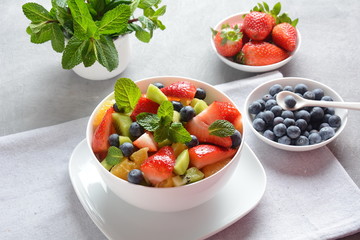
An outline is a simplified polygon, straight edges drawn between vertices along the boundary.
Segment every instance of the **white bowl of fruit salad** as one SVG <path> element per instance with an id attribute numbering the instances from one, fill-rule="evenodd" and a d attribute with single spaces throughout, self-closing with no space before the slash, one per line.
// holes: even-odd
<path id="1" fill-rule="evenodd" d="M 298 20 L 291 20 L 285 13 L 280 14 L 279 2 L 272 8 L 278 10 L 271 12 L 277 14 L 269 14 L 270 10 L 263 5 L 267 3 L 260 3 L 250 12 L 243 12 L 227 17 L 219 22 L 214 28 L 211 40 L 212 47 L 218 57 L 229 66 L 242 71 L 251 72 L 262 72 L 274 70 L 283 66 L 293 59 L 295 55 L 299 50 L 301 43 L 301 36 L 299 31 L 296 27 Z M 262 8 L 258 8 L 261 4 Z"/>
<path id="2" fill-rule="evenodd" d="M 117 80 L 113 92 L 100 102 L 91 115 L 87 127 L 87 143 L 92 154 L 92 158 L 103 180 L 114 193 L 127 202 L 137 207 L 148 210 L 166 212 L 185 210 L 199 205 L 210 199 L 223 187 L 233 174 L 238 164 L 244 140 L 242 116 L 232 100 L 226 95 L 207 83 L 189 78 L 169 76 L 162 76 L 143 79 L 135 82 L 129 79 L 124 78 Z"/>
<path id="3" fill-rule="evenodd" d="M 250 125 L 252 130 L 257 137 L 273 147 L 289 151 L 310 151 L 324 146 L 332 141 L 342 132 L 346 125 L 348 110 L 339 108 L 307 107 L 292 111 L 282 109 L 277 103 L 276 96 L 279 92 L 288 91 L 293 92 L 307 99 L 322 101 L 338 101 L 343 102 L 342 97 L 331 88 L 319 82 L 310 79 L 295 77 L 284 77 L 286 78 L 275 79 L 267 82 L 259 86 L 250 93 L 245 102 L 246 109 L 245 114 L 246 118 Z"/>

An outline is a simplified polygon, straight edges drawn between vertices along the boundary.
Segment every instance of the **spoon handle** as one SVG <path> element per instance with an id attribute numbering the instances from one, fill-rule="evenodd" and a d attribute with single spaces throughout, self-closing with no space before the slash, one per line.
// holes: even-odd
<path id="1" fill-rule="evenodd" d="M 311 100 L 313 101 L 307 101 L 309 102 L 304 105 L 309 106 L 313 106 L 326 107 L 343 108 L 355 110 L 360 110 L 360 102 L 343 102 L 325 101 L 315 101 Z"/>

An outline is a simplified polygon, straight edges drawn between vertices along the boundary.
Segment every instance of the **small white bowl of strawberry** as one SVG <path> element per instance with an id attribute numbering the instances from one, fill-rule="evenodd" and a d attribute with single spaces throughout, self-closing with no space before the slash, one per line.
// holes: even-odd
<path id="1" fill-rule="evenodd" d="M 298 19 L 292 20 L 286 13 L 280 14 L 281 8 L 280 3 L 275 4 L 272 10 L 265 2 L 257 5 L 249 12 L 236 14 L 226 18 L 219 22 L 212 31 L 211 44 L 218 57 L 226 64 L 236 69 L 248 72 L 262 72 L 274 70 L 283 66 L 290 61 L 299 50 L 301 43 L 301 37 L 297 27 Z"/>
<path id="2" fill-rule="evenodd" d="M 213 197 L 223 187 L 233 174 L 238 164 L 244 140 L 242 115 L 229 97 L 212 86 L 204 82 L 187 78 L 170 76 L 149 78 L 134 82 L 129 79 L 124 78 L 117 80 L 113 93 L 109 94 L 95 109 L 90 117 L 87 127 L 87 143 L 92 154 L 92 158 L 104 182 L 114 193 L 127 202 L 137 207 L 148 210 L 166 212 L 178 211 L 198 206 Z"/>

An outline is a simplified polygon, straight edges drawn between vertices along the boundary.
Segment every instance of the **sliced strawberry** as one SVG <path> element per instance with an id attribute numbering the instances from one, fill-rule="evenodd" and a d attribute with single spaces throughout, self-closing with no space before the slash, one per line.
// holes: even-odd
<path id="1" fill-rule="evenodd" d="M 96 153 L 100 153 L 105 152 L 108 150 L 109 146 L 108 137 L 110 136 L 112 129 L 112 114 L 114 111 L 113 107 L 110 107 L 106 112 L 101 122 L 98 126 L 94 132 L 92 142 L 92 148 L 95 154 Z"/>
<path id="2" fill-rule="evenodd" d="M 208 108 L 201 112 L 198 116 L 201 120 L 209 125 L 215 121 L 218 120 L 226 120 L 232 123 L 241 115 L 240 113 L 234 105 L 228 102 L 224 102 L 214 101 L 214 102 L 210 104 Z"/>
<path id="3" fill-rule="evenodd" d="M 146 147 L 150 148 L 149 149 L 149 152 L 154 152 L 158 149 L 156 141 L 155 141 L 153 136 L 151 132 L 146 132 L 143 134 L 133 142 L 133 145 L 140 149 Z"/>
<path id="4" fill-rule="evenodd" d="M 144 112 L 152 113 L 156 114 L 159 106 L 159 104 L 149 99 L 144 96 L 141 96 L 132 113 L 130 117 L 131 117 L 133 121 L 136 121 L 136 116 L 141 113 Z"/>
<path id="5" fill-rule="evenodd" d="M 163 147 L 156 153 L 150 157 L 142 164 L 140 168 L 144 175 L 146 179 L 147 179 L 154 185 L 158 184 L 159 183 L 172 176 L 172 172 L 174 168 L 175 162 L 175 157 L 173 149 L 169 146 L 164 146 L 166 147 Z"/>
<path id="6" fill-rule="evenodd" d="M 181 81 L 173 83 L 172 84 L 161 89 L 161 90 L 166 96 L 174 98 L 185 99 L 193 99 L 195 95 L 196 91 L 196 86 L 190 82 L 186 81 Z"/>
<path id="7" fill-rule="evenodd" d="M 207 165 L 230 158 L 234 156 L 237 150 L 236 149 L 219 147 L 220 146 L 202 144 L 189 149 L 190 162 L 191 164 L 199 169 Z"/>
<path id="8" fill-rule="evenodd" d="M 231 147 L 232 143 L 232 141 L 230 137 L 219 137 L 214 135 L 210 135 L 208 130 L 209 126 L 210 125 L 204 122 L 200 119 L 201 118 L 195 117 L 186 124 L 186 128 L 189 133 L 196 136 L 200 143 L 210 143 L 218 145 L 224 147 Z"/>

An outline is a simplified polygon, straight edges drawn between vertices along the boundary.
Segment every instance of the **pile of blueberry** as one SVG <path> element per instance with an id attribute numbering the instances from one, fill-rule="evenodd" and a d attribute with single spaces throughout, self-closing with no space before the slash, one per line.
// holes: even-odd
<path id="1" fill-rule="evenodd" d="M 271 86 L 268 93 L 261 98 L 251 103 L 248 108 L 249 113 L 253 116 L 252 126 L 265 137 L 273 141 L 283 144 L 301 146 L 317 144 L 334 136 L 336 131 L 341 125 L 341 118 L 335 114 L 334 108 L 311 107 L 307 107 L 294 111 L 284 110 L 276 103 L 276 94 L 282 91 L 291 91 L 307 99 L 325 101 L 334 101 L 330 96 L 325 96 L 323 90 L 319 88 L 311 90 L 304 84 L 298 84 L 293 87 L 291 86 L 281 86 L 280 84 L 276 84 Z"/>

